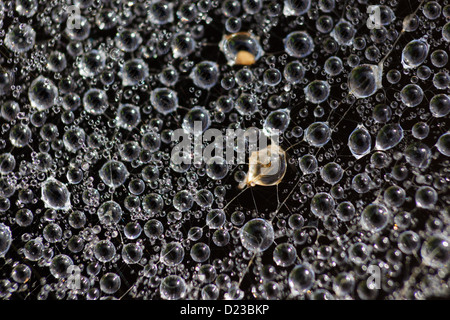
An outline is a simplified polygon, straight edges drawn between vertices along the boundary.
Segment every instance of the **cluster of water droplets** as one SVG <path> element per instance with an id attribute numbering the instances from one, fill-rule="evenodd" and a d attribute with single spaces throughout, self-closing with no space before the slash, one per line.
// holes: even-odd
<path id="1" fill-rule="evenodd" d="M 371 16 L 368 0 L 263 0 L 137 1 L 77 0 L 70 1 L 4 0 L 0 2 L 0 135 L 0 297 L 7 299 L 382 299 L 449 297 L 450 227 L 449 170 L 450 166 L 449 93 L 450 2 L 444 1 L 382 1 L 374 7 L 380 16 Z M 279 144 L 271 150 L 277 163 L 258 161 L 261 150 L 246 149 L 247 164 L 227 163 L 221 155 L 194 163 L 194 152 L 173 152 L 177 142 L 172 139 L 178 128 L 195 138 L 197 122 L 201 122 L 201 133 L 213 128 L 225 134 L 227 129 L 247 129 L 247 141 L 281 133 Z"/>

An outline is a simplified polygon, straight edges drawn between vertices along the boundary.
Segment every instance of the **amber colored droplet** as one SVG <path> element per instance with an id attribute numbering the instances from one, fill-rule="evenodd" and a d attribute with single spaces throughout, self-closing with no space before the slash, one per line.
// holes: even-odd
<path id="1" fill-rule="evenodd" d="M 253 151 L 250 156 L 249 161 L 249 169 L 247 174 L 245 180 L 240 183 L 239 188 L 241 189 L 246 186 L 253 187 L 257 185 L 264 186 L 271 186 L 279 184 L 284 177 L 287 168 L 286 157 L 286 152 L 279 146 L 274 144 L 268 146 L 265 148 L 258 151 Z"/>
<path id="2" fill-rule="evenodd" d="M 255 63 L 255 56 L 249 52 L 247 51 L 242 50 L 237 53 L 235 61 L 235 64 L 240 65 L 251 65 Z"/>

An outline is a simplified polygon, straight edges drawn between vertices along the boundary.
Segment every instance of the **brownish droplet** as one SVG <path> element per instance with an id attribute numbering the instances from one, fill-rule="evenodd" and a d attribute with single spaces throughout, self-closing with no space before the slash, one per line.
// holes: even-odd
<path id="1" fill-rule="evenodd" d="M 252 187 L 256 185 L 265 186 L 271 186 L 279 184 L 284 177 L 287 167 L 285 151 L 279 146 L 275 144 L 272 144 L 261 150 L 252 152 L 249 159 L 249 169 L 247 174 L 245 180 L 240 183 L 239 188 L 241 189 L 247 186 Z"/>

